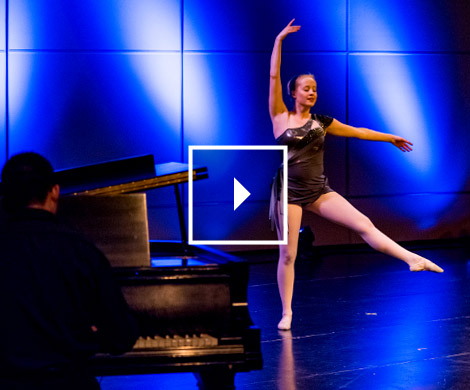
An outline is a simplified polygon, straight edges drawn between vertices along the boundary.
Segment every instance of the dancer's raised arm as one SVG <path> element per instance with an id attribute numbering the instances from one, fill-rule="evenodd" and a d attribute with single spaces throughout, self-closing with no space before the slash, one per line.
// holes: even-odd
<path id="1" fill-rule="evenodd" d="M 277 117 L 282 114 L 287 114 L 288 110 L 283 100 L 282 93 L 282 87 L 280 74 L 281 56 L 281 50 L 282 42 L 287 35 L 291 33 L 296 32 L 300 29 L 300 26 L 291 26 L 295 19 L 292 19 L 288 25 L 280 32 L 276 38 L 273 49 L 271 58 L 270 77 L 269 100 L 269 110 L 271 118 L 274 124 Z"/>

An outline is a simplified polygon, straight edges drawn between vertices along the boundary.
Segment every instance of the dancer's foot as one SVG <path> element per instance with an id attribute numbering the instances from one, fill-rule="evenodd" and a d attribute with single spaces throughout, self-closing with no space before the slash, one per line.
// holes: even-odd
<path id="1" fill-rule="evenodd" d="M 278 329 L 280 330 L 284 330 L 286 331 L 291 329 L 292 315 L 293 314 L 284 314 L 281 320 L 278 325 Z"/>
<path id="2" fill-rule="evenodd" d="M 431 261 L 421 257 L 417 262 L 411 265 L 410 266 L 410 271 L 414 272 L 423 271 L 430 271 L 438 273 L 441 273 L 445 271 L 440 267 Z"/>

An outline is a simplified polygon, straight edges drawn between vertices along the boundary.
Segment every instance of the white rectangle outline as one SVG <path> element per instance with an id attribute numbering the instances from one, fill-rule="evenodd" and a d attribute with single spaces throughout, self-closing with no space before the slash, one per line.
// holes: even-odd
<path id="1" fill-rule="evenodd" d="M 287 227 L 288 213 L 287 188 L 288 178 L 287 173 L 288 149 L 286 145 L 190 145 L 188 148 L 188 241 L 189 245 L 287 245 L 287 237 L 288 231 Z M 283 153 L 283 182 L 284 184 L 282 189 L 283 193 L 283 235 L 282 240 L 193 240 L 193 150 L 281 150 Z"/>

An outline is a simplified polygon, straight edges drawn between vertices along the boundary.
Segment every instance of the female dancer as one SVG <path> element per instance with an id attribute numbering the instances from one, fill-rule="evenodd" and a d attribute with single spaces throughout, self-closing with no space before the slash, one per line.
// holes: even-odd
<path id="1" fill-rule="evenodd" d="M 351 137 L 367 140 L 389 142 L 404 152 L 411 152 L 411 143 L 402 137 L 347 125 L 329 117 L 310 113 L 317 99 L 317 84 L 312 74 L 302 74 L 291 80 L 288 85 L 288 91 L 294 102 L 293 110 L 288 110 L 283 100 L 280 74 L 281 52 L 282 42 L 286 36 L 299 30 L 301 26 L 293 26 L 293 19 L 276 37 L 271 59 L 269 102 L 269 110 L 273 126 L 273 131 L 278 144 L 288 145 L 288 245 L 280 245 L 280 251 L 277 276 L 283 311 L 281 320 L 278 325 L 279 330 L 290 330 L 292 318 L 292 301 L 294 281 L 294 262 L 296 257 L 300 226 L 303 210 L 310 211 L 333 222 L 351 229 L 359 234 L 372 248 L 397 258 L 407 263 L 411 271 L 424 271 L 443 272 L 442 268 L 428 260 L 401 247 L 377 229 L 368 218 L 357 210 L 344 198 L 330 188 L 327 179 L 323 174 L 323 152 L 324 138 L 327 133 L 338 136 Z M 280 197 L 282 182 L 279 174 L 273 188 L 273 195 L 271 199 L 271 218 L 277 228 L 278 236 L 282 237 Z"/>

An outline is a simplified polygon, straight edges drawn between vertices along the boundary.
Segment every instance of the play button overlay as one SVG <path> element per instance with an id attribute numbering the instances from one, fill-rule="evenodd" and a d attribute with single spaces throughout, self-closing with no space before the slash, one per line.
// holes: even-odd
<path id="1" fill-rule="evenodd" d="M 251 194 L 235 177 L 234 180 L 234 212 Z"/>
<path id="2" fill-rule="evenodd" d="M 281 175 L 285 183 L 287 182 L 287 147 L 277 145 L 261 146 L 257 145 L 235 146 L 197 146 L 188 146 L 188 244 L 193 245 L 274 245 L 287 244 L 287 188 L 283 188 L 278 194 L 272 193 L 272 184 L 275 176 L 279 179 Z M 284 210 L 280 222 L 286 227 L 283 229 L 284 237 L 278 237 L 277 232 L 272 230 L 272 224 L 270 218 L 270 200 L 274 195 L 282 205 L 279 209 Z M 206 167 L 209 178 L 193 181 L 193 168 Z"/>

